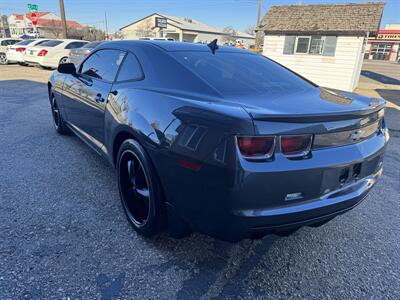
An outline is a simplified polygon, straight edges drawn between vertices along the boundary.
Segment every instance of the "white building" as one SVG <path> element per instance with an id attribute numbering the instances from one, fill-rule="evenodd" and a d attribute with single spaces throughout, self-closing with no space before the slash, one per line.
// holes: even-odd
<path id="1" fill-rule="evenodd" d="M 367 46 L 366 46 L 364 58 L 367 59 L 377 60 L 396 61 L 400 61 L 400 24 L 386 24 L 384 28 L 378 31 L 377 35 L 369 37 Z"/>
<path id="2" fill-rule="evenodd" d="M 56 38 L 60 37 L 62 29 L 61 18 L 52 12 L 36 12 L 37 20 L 37 25 L 33 26 L 31 19 L 31 13 L 23 14 L 12 14 L 7 17 L 11 37 L 19 37 L 24 35 L 33 36 L 37 34 L 42 37 L 52 38 Z M 66 21 L 68 28 L 81 29 L 82 25 L 75 21 L 71 20 Z"/>
<path id="3" fill-rule="evenodd" d="M 34 27 L 31 20 L 30 14 L 12 14 L 8 16 L 8 21 L 10 32 L 11 37 L 19 37 L 23 35 L 30 35 L 34 33 Z M 59 21 L 62 19 L 53 12 L 38 12 L 36 14 L 38 19 L 52 20 Z"/>
<path id="4" fill-rule="evenodd" d="M 223 42 L 226 38 L 226 33 L 222 29 L 213 27 L 193 19 L 184 17 L 170 16 L 158 13 L 154 13 L 121 28 L 120 31 L 124 39 L 137 39 L 145 37 L 167 37 L 172 38 L 177 41 L 196 42 L 207 43 L 217 38 Z M 234 39 L 243 40 L 244 43 L 250 45 L 254 45 L 255 37 L 246 33 L 234 30 L 230 39 Z"/>
<path id="5" fill-rule="evenodd" d="M 376 34 L 379 28 L 384 5 L 381 1 L 365 3 L 309 5 L 273 6 L 263 18 L 261 25 L 258 29 L 265 32 L 263 54 L 321 86 L 348 91 L 353 91 L 358 85 L 363 59 L 364 51 L 368 36 Z"/>

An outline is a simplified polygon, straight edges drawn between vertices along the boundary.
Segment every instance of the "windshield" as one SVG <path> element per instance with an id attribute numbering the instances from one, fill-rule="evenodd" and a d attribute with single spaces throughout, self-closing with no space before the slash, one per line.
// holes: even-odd
<path id="1" fill-rule="evenodd" d="M 255 95 L 268 93 L 269 95 L 283 92 L 287 93 L 296 92 L 311 88 L 311 84 L 295 74 L 274 62 L 260 55 L 241 53 L 216 51 L 215 56 L 211 52 L 173 52 L 172 55 L 186 67 L 210 84 L 220 92 L 226 95 L 247 95 L 251 94 Z"/>
<path id="2" fill-rule="evenodd" d="M 47 41 L 41 44 L 41 46 L 46 47 L 54 47 L 62 43 L 62 41 L 56 40 L 50 40 L 48 41 Z"/>
<path id="3" fill-rule="evenodd" d="M 16 44 L 17 45 L 27 45 L 33 42 L 34 41 L 36 40 L 32 39 L 27 39 L 29 40 L 24 40 Z"/>

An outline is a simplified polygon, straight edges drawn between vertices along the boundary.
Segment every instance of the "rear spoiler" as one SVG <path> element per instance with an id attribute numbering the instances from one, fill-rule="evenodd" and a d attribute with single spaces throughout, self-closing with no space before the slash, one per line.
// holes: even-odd
<path id="1" fill-rule="evenodd" d="M 363 118 L 380 111 L 385 107 L 385 101 L 379 100 L 379 104 L 376 102 L 366 109 L 357 111 L 340 112 L 317 114 L 264 114 L 256 112 L 250 112 L 252 119 L 258 121 L 282 122 L 299 123 L 312 123 L 316 122 L 337 121 L 353 119 Z"/>

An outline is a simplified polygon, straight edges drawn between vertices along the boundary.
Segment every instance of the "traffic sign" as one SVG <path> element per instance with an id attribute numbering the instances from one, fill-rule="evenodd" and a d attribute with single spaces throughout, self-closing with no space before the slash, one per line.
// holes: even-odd
<path id="1" fill-rule="evenodd" d="M 31 15 L 31 19 L 32 25 L 36 26 L 38 21 L 37 16 L 38 15 L 34 12 L 32 12 Z"/>
<path id="2" fill-rule="evenodd" d="M 28 10 L 31 12 L 38 12 L 38 5 L 34 4 L 28 4 L 27 7 L 28 5 Z"/>

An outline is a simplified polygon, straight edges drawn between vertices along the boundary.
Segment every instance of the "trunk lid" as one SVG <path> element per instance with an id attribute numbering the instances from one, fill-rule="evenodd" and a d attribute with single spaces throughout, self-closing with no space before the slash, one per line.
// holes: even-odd
<path id="1" fill-rule="evenodd" d="M 306 123 L 336 121 L 362 118 L 374 113 L 384 107 L 385 101 L 382 99 L 374 99 L 346 92 L 335 91 L 322 88 L 317 88 L 313 89 L 309 89 L 288 95 L 281 96 L 270 99 L 261 99 L 261 97 L 254 97 L 245 103 L 242 103 L 243 108 L 250 114 L 253 120 L 260 121 L 285 122 Z"/>

